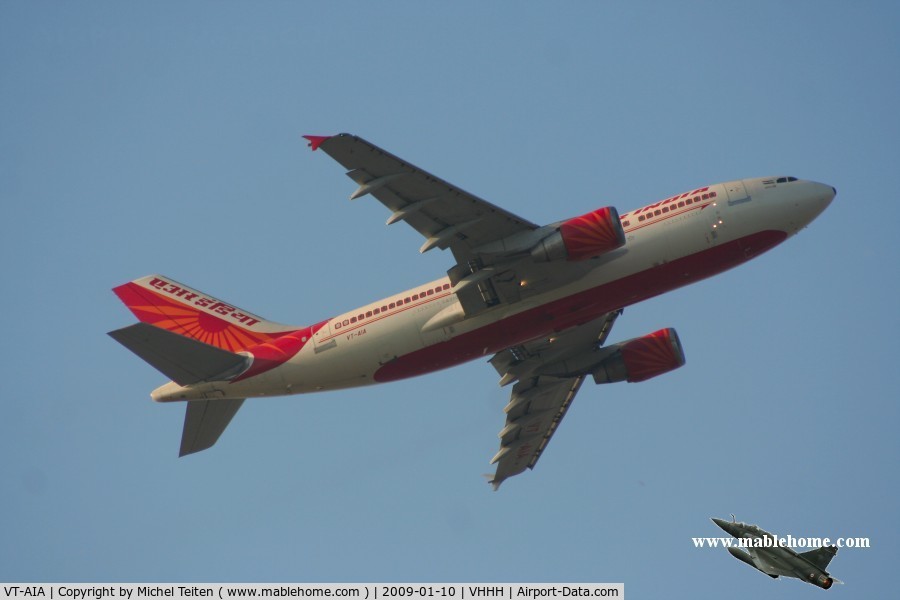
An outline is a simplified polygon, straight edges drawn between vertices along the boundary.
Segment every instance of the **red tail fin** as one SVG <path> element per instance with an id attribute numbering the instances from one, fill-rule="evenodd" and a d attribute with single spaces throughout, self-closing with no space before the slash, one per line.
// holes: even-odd
<path id="1" fill-rule="evenodd" d="M 115 293 L 140 321 L 188 337 L 233 353 L 270 341 L 298 328 L 267 321 L 262 318 L 160 275 L 151 275 L 114 288 Z"/>

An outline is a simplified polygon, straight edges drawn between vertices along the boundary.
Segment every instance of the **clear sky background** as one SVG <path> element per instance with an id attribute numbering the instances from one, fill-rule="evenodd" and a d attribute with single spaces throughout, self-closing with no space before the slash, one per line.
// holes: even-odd
<path id="1" fill-rule="evenodd" d="M 883 597 L 896 586 L 900 440 L 898 366 L 898 168 L 900 164 L 900 10 L 894 2 L 670 2 L 244 3 L 6 2 L 0 3 L 0 227 L 3 342 L 0 433 L 0 581 L 620 582 L 630 597 L 816 597 L 823 592 L 795 581 L 774 582 L 718 550 L 694 550 L 691 537 L 720 535 L 708 517 L 735 515 L 782 535 L 871 537 L 871 550 L 841 550 L 831 571 L 847 584 L 828 593 L 857 598 Z M 734 271 L 627 309 L 609 339 L 620 340 L 667 326 L 678 328 L 689 362 L 678 371 L 641 384 L 585 385 L 539 465 L 493 493 L 480 474 L 490 472 L 507 396 L 491 367 L 481 362 L 390 385 L 300 397 L 249 401 L 213 450 L 178 460 L 183 406 L 153 404 L 147 394 L 166 379 L 104 334 L 135 321 L 109 289 L 145 274 L 162 273 L 278 322 L 308 324 L 442 275 L 452 262 L 449 253 L 418 254 L 419 235 L 403 225 L 383 226 L 388 212 L 372 198 L 348 202 L 353 184 L 326 154 L 310 152 L 300 135 L 356 133 L 448 181 L 535 222 L 549 222 L 613 203 L 623 212 L 704 184 L 779 173 L 825 182 L 839 189 L 833 205 L 806 230 L 777 249 Z"/>

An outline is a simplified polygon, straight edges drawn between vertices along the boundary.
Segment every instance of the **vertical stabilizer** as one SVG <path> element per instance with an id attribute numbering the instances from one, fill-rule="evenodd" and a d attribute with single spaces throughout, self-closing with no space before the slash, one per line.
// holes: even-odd
<path id="1" fill-rule="evenodd" d="M 837 548 L 834 546 L 824 546 L 820 548 L 798 554 L 803 558 L 822 570 L 825 571 L 830 562 L 837 553 Z"/>
<path id="2" fill-rule="evenodd" d="M 199 291 L 188 287 L 162 275 L 150 275 L 116 287 L 113 291 L 140 321 L 233 353 L 270 341 L 298 328 L 272 322 Z"/>

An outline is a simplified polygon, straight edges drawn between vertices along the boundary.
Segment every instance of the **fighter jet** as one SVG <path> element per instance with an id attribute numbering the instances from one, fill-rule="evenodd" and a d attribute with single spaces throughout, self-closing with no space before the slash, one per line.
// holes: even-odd
<path id="1" fill-rule="evenodd" d="M 799 579 L 828 590 L 834 583 L 843 583 L 829 575 L 826 568 L 837 552 L 836 546 L 824 546 L 815 550 L 799 553 L 779 543 L 778 537 L 754 525 L 712 518 L 712 522 L 737 539 L 746 539 L 747 552 L 735 547 L 726 547 L 730 554 L 739 560 L 776 579 L 781 576 Z"/>

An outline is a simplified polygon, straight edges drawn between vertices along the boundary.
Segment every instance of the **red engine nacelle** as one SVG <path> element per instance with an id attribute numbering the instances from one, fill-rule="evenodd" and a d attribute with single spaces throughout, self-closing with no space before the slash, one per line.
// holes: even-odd
<path id="1" fill-rule="evenodd" d="M 530 252 L 536 261 L 553 261 L 557 260 L 580 261 L 600 256 L 625 244 L 625 234 L 615 207 L 604 207 L 581 216 L 570 219 L 562 223 L 556 232 L 543 240 Z"/>
<path id="2" fill-rule="evenodd" d="M 685 356 L 676 331 L 670 327 L 647 335 L 620 343 L 617 351 L 606 359 L 591 372 L 596 383 L 608 383 L 621 381 L 640 382 L 679 368 L 685 364 Z"/>

